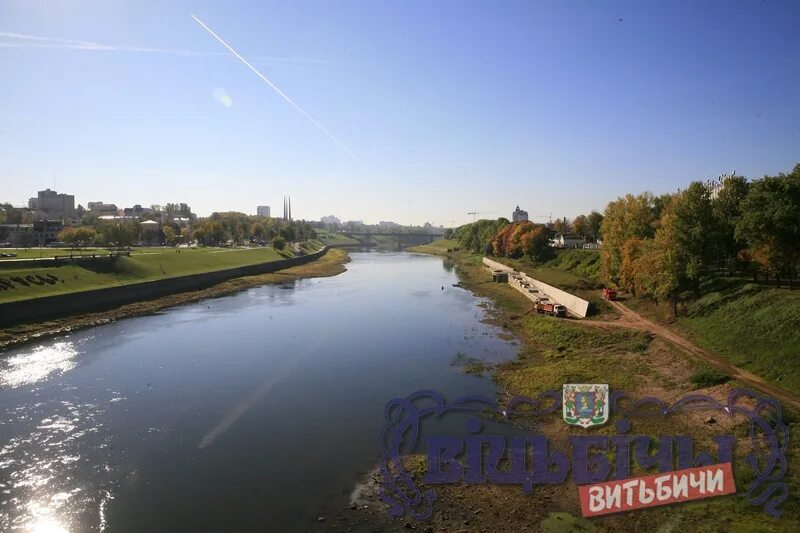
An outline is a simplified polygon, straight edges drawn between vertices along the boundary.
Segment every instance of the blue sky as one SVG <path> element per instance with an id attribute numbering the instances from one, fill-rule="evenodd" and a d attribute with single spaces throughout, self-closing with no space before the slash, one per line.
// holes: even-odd
<path id="1" fill-rule="evenodd" d="M 217 209 L 255 213 L 255 205 L 268 204 L 279 213 L 283 195 L 292 194 L 294 215 L 312 220 L 333 213 L 341 218 L 452 225 L 470 220 L 468 210 L 509 217 L 516 203 L 534 215 L 572 216 L 598 208 L 625 192 L 671 192 L 692 180 L 734 171 L 752 177 L 790 170 L 800 159 L 800 1 L 653 2 L 331 1 L 192 2 L 0 0 L 0 201 L 23 203 L 39 189 L 52 186 L 75 195 L 78 203 L 101 200 L 121 206 L 186 201 L 203 216 Z M 354 154 L 354 158 L 270 88 L 189 17 L 197 15 Z"/>

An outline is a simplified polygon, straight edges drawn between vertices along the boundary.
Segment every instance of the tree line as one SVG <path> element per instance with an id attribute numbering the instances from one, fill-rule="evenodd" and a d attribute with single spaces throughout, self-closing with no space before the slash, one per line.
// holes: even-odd
<path id="1" fill-rule="evenodd" d="M 182 226 L 172 221 L 164 222 L 156 234 L 148 235 L 154 231 L 144 230 L 140 220 L 102 220 L 94 217 L 91 225 L 64 228 L 59 235 L 59 239 L 75 247 L 88 246 L 94 244 L 115 248 L 127 247 L 143 241 L 155 244 L 163 242 L 170 245 L 194 241 L 201 245 L 216 246 L 230 242 L 238 245 L 251 244 L 262 245 L 271 244 L 277 249 L 283 249 L 287 244 L 316 238 L 316 231 L 306 221 L 292 221 L 247 215 L 236 212 L 213 213 L 210 217 L 196 219 L 193 226 Z"/>
<path id="2" fill-rule="evenodd" d="M 671 301 L 675 310 L 680 293 L 689 292 L 699 296 L 701 280 L 708 275 L 747 272 L 756 282 L 760 277 L 766 281 L 774 280 L 779 288 L 786 279 L 791 289 L 796 278 L 800 259 L 800 163 L 788 174 L 783 173 L 750 181 L 741 176 L 732 176 L 722 181 L 714 193 L 706 184 L 696 181 L 677 193 L 657 196 L 647 193 L 636 195 L 628 194 L 608 204 L 601 228 L 603 242 L 601 268 L 602 276 L 607 283 L 632 293 L 649 297 L 656 301 Z"/>
<path id="3" fill-rule="evenodd" d="M 534 261 L 545 261 L 551 252 L 549 242 L 555 233 L 576 233 L 588 241 L 601 240 L 601 276 L 606 284 L 659 302 L 671 301 L 675 310 L 682 293 L 699 294 L 702 279 L 711 275 L 731 275 L 744 273 L 756 281 L 774 282 L 780 288 L 786 281 L 792 289 L 800 266 L 800 163 L 791 172 L 750 180 L 742 176 L 729 176 L 714 187 L 696 180 L 685 189 L 672 194 L 654 195 L 648 192 L 636 195 L 627 194 L 609 203 L 602 214 L 595 211 L 572 220 L 560 219 L 548 225 L 529 222 L 510 223 L 507 219 L 483 220 L 461 226 L 452 234 L 462 249 L 481 254 L 509 257 L 527 257 Z"/>

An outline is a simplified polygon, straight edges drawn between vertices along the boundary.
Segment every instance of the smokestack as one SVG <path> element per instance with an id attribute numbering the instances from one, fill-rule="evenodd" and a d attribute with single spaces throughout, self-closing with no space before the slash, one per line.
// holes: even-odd
<path id="1" fill-rule="evenodd" d="M 289 195 L 288 204 L 288 209 L 289 221 L 293 220 L 292 219 L 291 210 L 291 198 Z"/>

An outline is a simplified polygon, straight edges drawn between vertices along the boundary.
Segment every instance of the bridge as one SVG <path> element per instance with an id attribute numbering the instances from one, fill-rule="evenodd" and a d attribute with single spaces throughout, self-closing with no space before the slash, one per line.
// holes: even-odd
<path id="1" fill-rule="evenodd" d="M 375 244 L 372 238 L 377 237 L 390 237 L 397 240 L 399 250 L 405 246 L 411 246 L 431 243 L 443 237 L 443 232 L 423 233 L 425 232 L 357 232 L 341 231 L 340 234 L 357 240 L 366 246 L 370 246 Z"/>

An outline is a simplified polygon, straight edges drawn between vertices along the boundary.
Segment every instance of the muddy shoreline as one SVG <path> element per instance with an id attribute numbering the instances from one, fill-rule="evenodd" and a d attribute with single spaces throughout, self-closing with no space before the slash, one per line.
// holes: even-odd
<path id="1" fill-rule="evenodd" d="M 517 358 L 496 368 L 491 377 L 501 388 L 501 396 L 533 395 L 544 390 L 557 389 L 568 382 L 609 383 L 612 389 L 625 390 L 634 397 L 653 395 L 669 402 L 691 393 L 701 392 L 720 399 L 726 398 L 732 389 L 743 384 L 734 381 L 700 389 L 689 380 L 701 363 L 663 340 L 638 332 L 613 328 L 609 331 L 588 327 L 575 321 L 546 318 L 529 313 L 527 302 L 512 289 L 490 281 L 477 256 L 461 253 L 442 254 L 454 262 L 464 288 L 491 301 L 487 321 L 513 334 L 521 342 Z M 397 531 L 412 529 L 423 531 L 652 531 L 762 529 L 766 516 L 763 510 L 747 501 L 744 489 L 730 496 L 718 497 L 702 504 L 656 507 L 631 513 L 618 513 L 588 520 L 582 517 L 575 484 L 569 479 L 561 485 L 537 485 L 531 494 L 524 494 L 520 487 L 509 485 L 476 484 L 424 485 L 423 478 L 426 468 L 425 456 L 407 456 L 404 461 L 422 491 L 433 489 L 437 494 L 432 516 L 424 521 L 416 521 L 407 514 L 399 520 L 390 520 L 388 507 L 377 499 L 376 488 L 349 511 L 340 511 L 336 522 L 344 531 L 364 525 L 363 515 L 371 515 L 374 530 Z M 663 434 L 690 434 L 695 438 L 698 448 L 713 449 L 711 438 L 722 433 L 744 434 L 748 422 L 738 418 L 722 419 L 698 412 L 676 415 L 668 419 L 634 420 L 632 433 L 654 437 Z M 554 415 L 536 427 L 559 449 L 568 453 L 567 438 L 575 432 Z M 793 506 L 787 506 L 785 519 L 771 524 L 770 531 L 792 531 L 799 524 Z M 735 451 L 735 464 L 746 465 L 747 442 L 741 440 Z M 737 486 L 746 487 L 753 474 L 743 467 L 737 470 Z M 613 433 L 613 422 L 599 433 Z"/>

